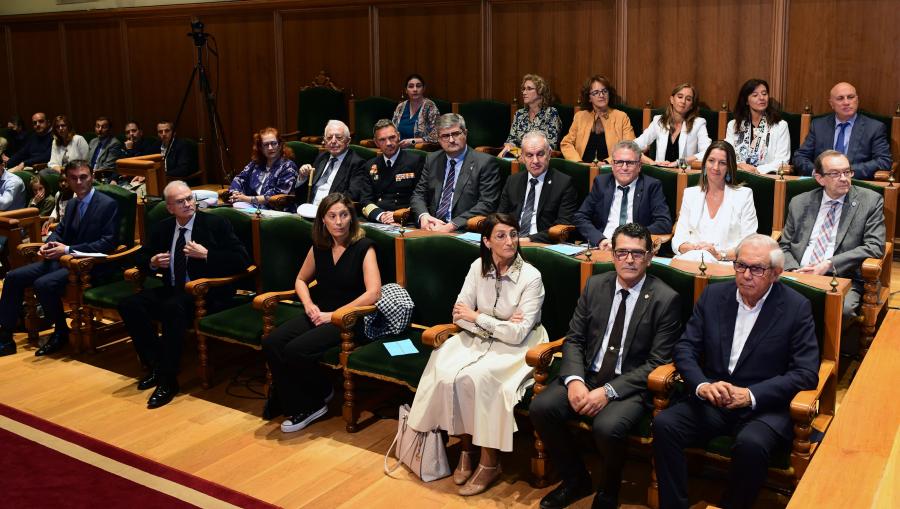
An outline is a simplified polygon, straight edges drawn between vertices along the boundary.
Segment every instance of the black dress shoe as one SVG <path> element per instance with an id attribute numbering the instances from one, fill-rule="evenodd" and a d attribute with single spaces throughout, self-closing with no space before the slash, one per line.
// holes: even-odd
<path id="1" fill-rule="evenodd" d="M 589 495 L 593 490 L 591 480 L 588 476 L 574 481 L 564 481 L 541 499 L 540 504 L 541 509 L 562 509 Z"/>
<path id="2" fill-rule="evenodd" d="M 618 509 L 618 503 L 617 499 L 606 494 L 601 490 L 597 490 L 597 491 L 592 502 L 591 509 Z"/>
<path id="3" fill-rule="evenodd" d="M 35 353 L 35 356 L 44 356 L 49 355 L 58 351 L 65 347 L 68 342 L 68 338 L 59 334 L 54 332 L 48 339 L 45 344 L 38 349 Z"/>
<path id="4" fill-rule="evenodd" d="M 158 385 L 160 381 L 157 372 L 154 370 L 140 380 L 137 385 L 138 390 L 145 390 Z"/>
<path id="5" fill-rule="evenodd" d="M 7 342 L 0 342 L 0 357 L 15 354 L 16 352 L 16 346 L 15 342 L 11 340 Z"/>
<path id="6" fill-rule="evenodd" d="M 158 408 L 170 402 L 179 391 L 179 387 L 176 380 L 175 382 L 161 383 L 158 385 L 151 396 L 148 401 L 147 408 L 152 409 Z"/>
<path id="7" fill-rule="evenodd" d="M 12 332 L 6 329 L 0 328 L 0 344 L 10 343 L 14 343 L 13 336 Z"/>

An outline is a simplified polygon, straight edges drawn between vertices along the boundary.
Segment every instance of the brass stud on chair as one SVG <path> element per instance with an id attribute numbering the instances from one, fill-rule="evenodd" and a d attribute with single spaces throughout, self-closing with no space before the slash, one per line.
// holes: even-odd
<path id="1" fill-rule="evenodd" d="M 832 278 L 829 284 L 831 288 L 831 292 L 835 293 L 837 292 L 837 288 L 839 285 L 839 283 L 837 279 L 836 273 L 832 273 Z"/>
<path id="2" fill-rule="evenodd" d="M 588 262 L 591 263 L 592 261 L 592 252 L 591 247 L 588 243 L 588 247 L 587 250 L 585 254 L 586 257 Z"/>
<path id="3" fill-rule="evenodd" d="M 786 162 L 779 165 L 777 172 L 777 174 L 779 178 L 779 180 L 784 180 L 784 167 L 787 163 Z"/>
<path id="4" fill-rule="evenodd" d="M 705 258 L 704 253 L 701 253 L 701 261 L 699 267 L 701 277 L 702 276 L 706 276 L 707 265 L 705 263 Z"/>
<path id="5" fill-rule="evenodd" d="M 405 237 L 406 230 L 403 224 L 401 224 L 399 228 L 399 236 L 401 237 Z"/>
<path id="6" fill-rule="evenodd" d="M 889 175 L 888 182 L 888 187 L 893 187 L 894 185 L 895 179 L 893 173 L 893 172 Z"/>

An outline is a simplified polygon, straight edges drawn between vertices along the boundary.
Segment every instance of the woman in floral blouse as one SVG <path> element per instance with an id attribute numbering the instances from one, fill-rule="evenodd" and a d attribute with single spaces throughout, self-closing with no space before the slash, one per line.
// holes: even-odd
<path id="1" fill-rule="evenodd" d="M 521 90 L 524 107 L 516 112 L 508 137 L 500 154 L 500 158 L 520 145 L 522 137 L 528 132 L 537 130 L 543 132 L 551 146 L 554 150 L 558 148 L 558 140 L 561 123 L 557 110 L 550 105 L 552 101 L 552 95 L 549 88 L 544 79 L 537 75 L 528 74 L 523 77 Z"/>
<path id="2" fill-rule="evenodd" d="M 397 127 L 401 137 L 400 148 L 407 148 L 420 143 L 437 143 L 435 125 L 440 113 L 434 102 L 425 97 L 425 80 L 419 75 L 414 73 L 407 77 L 405 91 L 408 99 L 399 103 L 394 112 L 392 120 Z"/>
<path id="3" fill-rule="evenodd" d="M 297 178 L 298 172 L 296 164 L 291 160 L 293 153 L 291 149 L 285 145 L 277 129 L 271 127 L 267 127 L 254 134 L 251 160 L 241 172 L 233 180 L 230 187 L 230 202 L 235 203 L 240 202 L 249 203 L 264 208 L 268 208 L 267 202 L 273 195 L 282 194 L 288 194 L 292 191 Z"/>

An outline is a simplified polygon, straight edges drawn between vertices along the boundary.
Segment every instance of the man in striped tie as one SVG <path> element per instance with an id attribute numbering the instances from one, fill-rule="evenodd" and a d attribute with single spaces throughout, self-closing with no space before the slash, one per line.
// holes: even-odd
<path id="1" fill-rule="evenodd" d="M 785 254 L 785 270 L 822 275 L 830 274 L 853 279 L 853 284 L 844 301 L 841 353 L 850 357 L 858 353 L 858 329 L 855 325 L 856 311 L 863 293 L 863 280 L 859 269 L 864 259 L 882 257 L 885 249 L 885 229 L 882 196 L 875 192 L 852 184 L 853 169 L 846 155 L 834 150 L 825 150 L 815 161 L 813 176 L 822 187 L 797 196 L 790 201 L 786 223 L 779 242 Z"/>

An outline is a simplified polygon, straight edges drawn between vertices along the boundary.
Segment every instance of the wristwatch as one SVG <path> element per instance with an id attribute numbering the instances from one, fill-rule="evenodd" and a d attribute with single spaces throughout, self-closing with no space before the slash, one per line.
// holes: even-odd
<path id="1" fill-rule="evenodd" d="M 615 400 L 616 396 L 615 392 L 612 387 L 608 384 L 607 384 L 605 385 L 604 386 L 604 390 L 606 394 L 607 399 L 610 400 Z"/>

